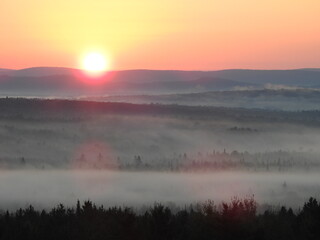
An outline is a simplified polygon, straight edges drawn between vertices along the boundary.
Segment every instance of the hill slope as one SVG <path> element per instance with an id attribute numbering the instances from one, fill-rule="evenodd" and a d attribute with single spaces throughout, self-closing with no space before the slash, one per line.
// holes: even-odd
<path id="1" fill-rule="evenodd" d="M 154 94 L 203 92 L 221 90 L 233 90 L 240 87 L 244 89 L 248 88 L 261 89 L 267 84 L 282 85 L 293 87 L 320 88 L 320 71 L 316 69 L 280 70 L 233 70 L 211 71 L 191 71 L 159 70 L 139 70 L 111 71 L 99 77 L 93 78 L 88 76 L 80 70 L 68 68 L 55 68 L 41 67 L 18 70 L 0 70 L 0 95 L 21 95 L 44 96 L 48 95 L 59 96 L 67 96 L 115 94 Z"/>

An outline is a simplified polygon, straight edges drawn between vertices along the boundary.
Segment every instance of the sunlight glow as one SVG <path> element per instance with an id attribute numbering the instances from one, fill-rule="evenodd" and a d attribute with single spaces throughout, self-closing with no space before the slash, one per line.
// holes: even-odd
<path id="1" fill-rule="evenodd" d="M 106 71 L 108 67 L 108 64 L 106 58 L 102 54 L 98 53 L 90 53 L 84 57 L 83 64 L 83 69 L 90 72 L 97 73 Z"/>

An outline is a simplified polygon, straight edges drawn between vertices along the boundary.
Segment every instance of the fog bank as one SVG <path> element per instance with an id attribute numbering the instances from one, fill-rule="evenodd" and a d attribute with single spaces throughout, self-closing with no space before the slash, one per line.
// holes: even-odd
<path id="1" fill-rule="evenodd" d="M 82 201 L 89 199 L 98 204 L 106 206 L 123 205 L 135 207 L 140 207 L 144 205 L 151 205 L 157 201 L 165 204 L 172 203 L 181 206 L 211 199 L 218 203 L 222 201 L 229 201 L 233 196 L 244 197 L 253 196 L 259 204 L 283 205 L 296 208 L 300 206 L 311 196 L 320 198 L 320 185 L 317 173 L 306 174 L 302 173 L 246 173 L 232 172 L 210 173 L 175 173 L 139 172 L 92 171 L 2 171 L 0 175 L 0 209 L 16 209 L 31 204 L 37 208 L 50 208 L 60 203 L 73 207 L 78 199 Z"/>

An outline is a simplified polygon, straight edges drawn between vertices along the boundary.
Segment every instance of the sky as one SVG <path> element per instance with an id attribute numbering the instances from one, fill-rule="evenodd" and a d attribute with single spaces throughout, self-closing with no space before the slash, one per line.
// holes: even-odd
<path id="1" fill-rule="evenodd" d="M 310 67 L 320 67 L 320 0 L 160 0 L 4 0 L 0 0 L 0 68 L 8 68 L 17 69 L 40 66 L 67 67 L 80 68 L 85 55 L 91 52 L 98 52 L 104 55 L 110 63 L 110 69 L 118 70 L 129 69 L 169 69 L 192 70 L 211 70 L 235 68 L 268 69 L 286 69 Z"/>

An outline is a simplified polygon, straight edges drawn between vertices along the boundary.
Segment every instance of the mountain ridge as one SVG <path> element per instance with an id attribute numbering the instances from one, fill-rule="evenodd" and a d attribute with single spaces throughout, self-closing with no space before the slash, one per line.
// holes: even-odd
<path id="1" fill-rule="evenodd" d="M 47 67 L 35 67 L 17 70 L 0 70 L 0 94 L 14 93 L 14 95 L 25 95 L 25 93 L 37 96 L 41 92 L 49 91 L 52 96 L 58 94 L 62 95 L 67 93 L 72 95 L 99 94 L 143 94 L 186 93 L 212 91 L 227 90 L 258 88 L 263 88 L 267 85 L 280 85 L 289 87 L 304 88 L 320 88 L 320 69 L 269 70 L 262 70 L 234 69 L 211 71 L 158 70 L 130 70 L 110 71 L 96 77 L 91 77 L 82 70 L 73 68 Z"/>

